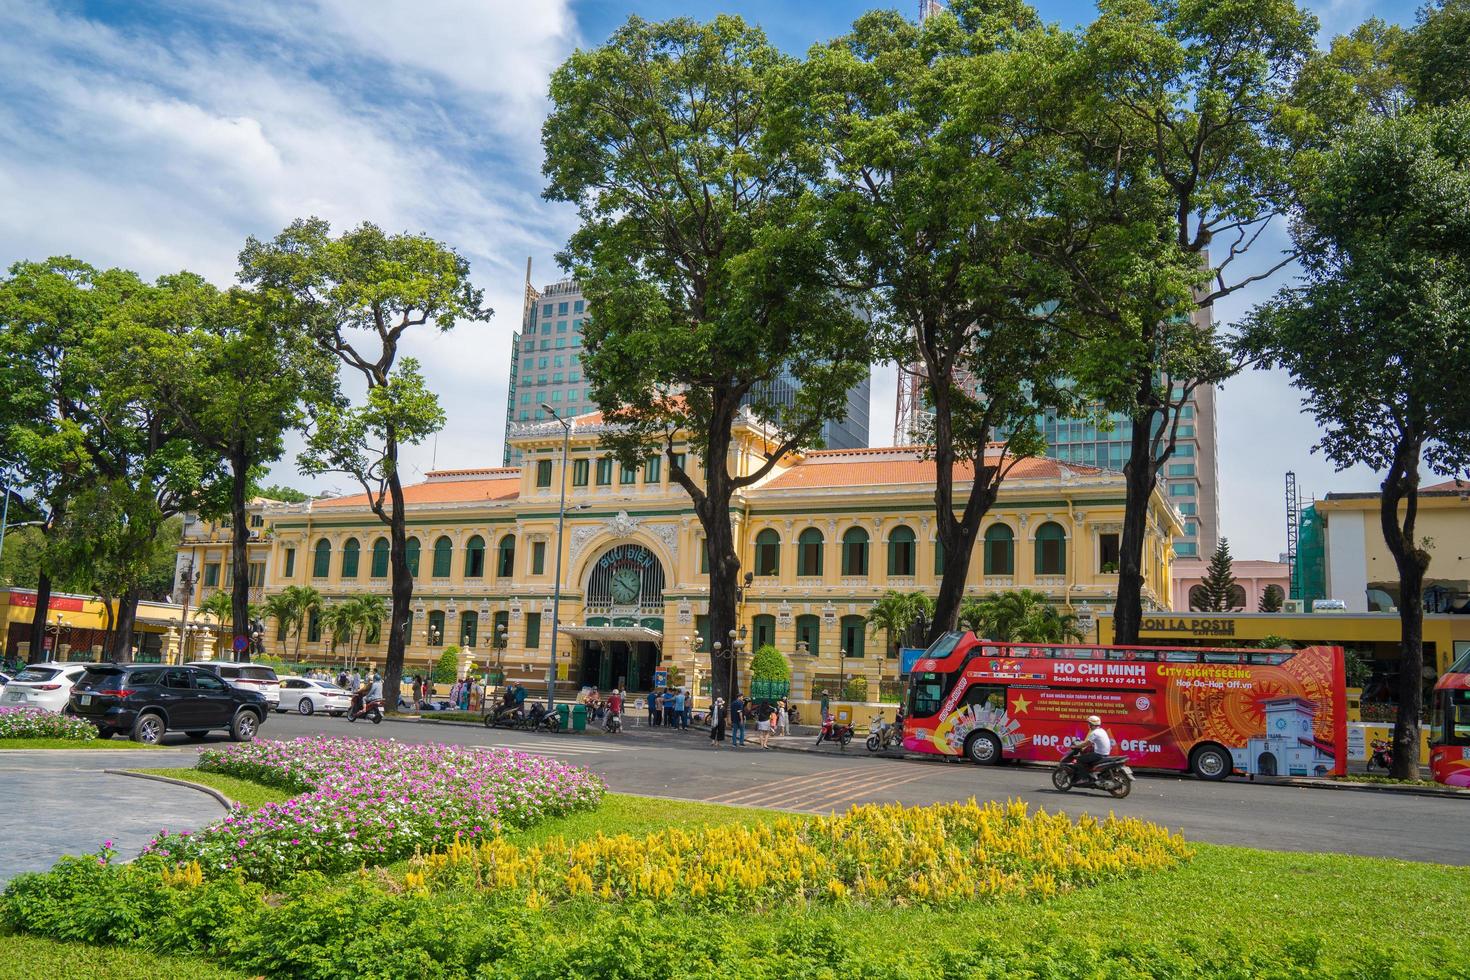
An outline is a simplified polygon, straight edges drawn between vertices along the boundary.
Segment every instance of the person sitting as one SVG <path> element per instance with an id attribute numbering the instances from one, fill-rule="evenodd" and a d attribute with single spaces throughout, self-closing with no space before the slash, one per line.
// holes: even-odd
<path id="1" fill-rule="evenodd" d="M 1103 758 L 1112 752 L 1112 738 L 1101 726 L 1101 718 L 1095 714 L 1087 717 L 1087 723 L 1090 729 L 1082 744 L 1082 750 L 1077 763 L 1084 771 L 1089 770 Z"/>

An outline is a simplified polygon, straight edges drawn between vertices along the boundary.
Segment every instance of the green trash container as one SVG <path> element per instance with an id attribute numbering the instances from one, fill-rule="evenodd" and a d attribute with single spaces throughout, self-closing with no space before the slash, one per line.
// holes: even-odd
<path id="1" fill-rule="evenodd" d="M 588 710 L 586 705 L 582 703 L 577 703 L 572 706 L 572 731 L 579 732 L 584 732 L 586 728 L 587 716 Z"/>
<path id="2" fill-rule="evenodd" d="M 569 706 L 564 703 L 556 705 L 555 709 L 558 715 L 559 725 L 562 731 L 567 730 L 569 722 Z"/>

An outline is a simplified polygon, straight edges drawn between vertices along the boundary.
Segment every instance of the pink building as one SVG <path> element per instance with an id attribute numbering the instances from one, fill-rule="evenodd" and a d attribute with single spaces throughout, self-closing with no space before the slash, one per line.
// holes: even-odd
<path id="1" fill-rule="evenodd" d="M 1289 594 L 1290 578 L 1290 567 L 1287 563 L 1276 561 L 1235 560 L 1232 567 L 1237 589 L 1231 609 L 1256 612 L 1268 586 L 1275 585 L 1282 589 L 1283 598 Z M 1201 559 L 1175 558 L 1172 568 L 1172 591 L 1174 611 L 1184 612 L 1196 610 L 1198 593 L 1208 568 L 1208 561 Z"/>

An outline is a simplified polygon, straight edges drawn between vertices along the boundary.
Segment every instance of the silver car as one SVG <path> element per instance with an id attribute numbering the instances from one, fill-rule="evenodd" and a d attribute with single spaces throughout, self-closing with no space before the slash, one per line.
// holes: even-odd
<path id="1" fill-rule="evenodd" d="M 257 692 L 263 695 L 270 704 L 272 710 L 276 709 L 280 701 L 280 691 L 278 678 L 272 667 L 255 664 L 213 660 L 209 661 L 194 661 L 187 665 L 208 671 L 219 677 L 232 687 Z"/>
<path id="2" fill-rule="evenodd" d="M 343 716 L 350 706 L 351 694 L 329 681 L 298 677 L 285 677 L 280 679 L 280 700 L 276 710 L 283 711 L 294 710 L 305 716 L 318 711 L 325 711 L 336 717 Z"/>

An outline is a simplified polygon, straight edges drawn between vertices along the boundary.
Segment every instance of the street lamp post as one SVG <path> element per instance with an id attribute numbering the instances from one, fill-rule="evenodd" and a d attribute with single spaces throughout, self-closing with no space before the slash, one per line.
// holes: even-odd
<path id="1" fill-rule="evenodd" d="M 180 663 L 187 663 L 186 648 L 187 643 L 189 607 L 194 587 L 198 580 L 198 574 L 195 570 L 192 557 L 188 566 L 180 576 L 180 583 L 184 591 L 182 606 L 180 630 Z"/>
<path id="2" fill-rule="evenodd" d="M 571 422 L 561 417 L 548 403 L 542 403 L 541 408 L 550 414 L 562 427 L 564 431 L 560 472 L 560 495 L 557 530 L 557 549 L 553 598 L 550 657 L 547 678 L 547 699 L 548 711 L 554 707 L 554 688 L 556 677 L 558 642 L 559 604 L 562 576 L 563 539 L 566 502 L 567 467 Z"/>
<path id="3" fill-rule="evenodd" d="M 846 700 L 847 694 L 847 677 L 845 669 L 845 659 L 848 653 L 843 645 L 839 650 L 839 690 L 838 695 L 839 699 Z"/>

